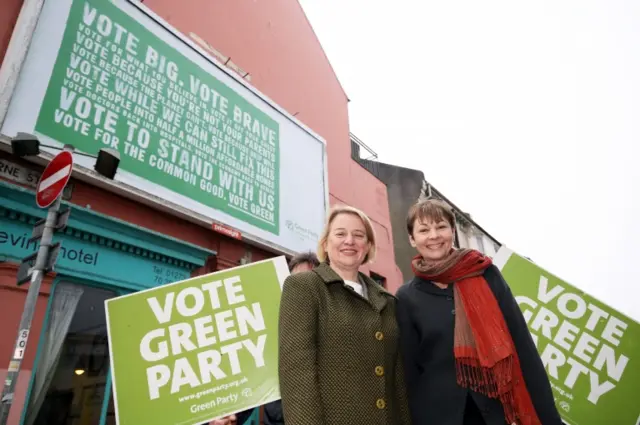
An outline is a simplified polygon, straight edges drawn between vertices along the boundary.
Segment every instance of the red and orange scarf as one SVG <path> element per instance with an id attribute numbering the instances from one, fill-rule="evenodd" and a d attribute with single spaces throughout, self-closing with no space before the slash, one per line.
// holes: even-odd
<path id="1" fill-rule="evenodd" d="M 435 264 L 427 264 L 419 255 L 412 260 L 412 267 L 415 275 L 423 279 L 449 285 L 454 283 L 455 317 L 454 340 L 454 355 L 456 362 L 457 381 L 459 385 L 498 400 L 502 403 L 507 423 L 522 425 L 541 425 L 524 382 L 519 360 L 512 338 L 494 294 L 483 276 L 484 272 L 492 263 L 491 259 L 474 250 L 455 250 L 445 259 Z"/>

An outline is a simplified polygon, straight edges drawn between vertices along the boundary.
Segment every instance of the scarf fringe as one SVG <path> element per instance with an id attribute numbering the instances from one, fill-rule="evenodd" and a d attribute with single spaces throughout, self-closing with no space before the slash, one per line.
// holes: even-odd
<path id="1" fill-rule="evenodd" d="M 500 401 L 504 409 L 505 418 L 510 425 L 518 419 L 516 403 L 514 393 L 514 386 L 511 378 L 512 376 L 514 364 L 513 358 L 510 356 L 500 361 L 491 367 L 483 367 L 478 359 L 466 357 L 462 358 L 458 357 L 456 352 L 456 367 L 457 383 L 461 386 L 482 394 Z"/>
<path id="2" fill-rule="evenodd" d="M 505 321 L 496 299 L 483 275 L 485 269 L 491 265 L 491 260 L 475 250 L 455 250 L 444 260 L 436 264 L 428 264 L 418 255 L 412 262 L 412 267 L 415 274 L 421 278 L 447 284 L 455 284 L 454 289 L 455 310 L 454 349 L 457 383 L 463 387 L 500 401 L 507 423 L 513 425 L 541 425 L 523 378 L 518 356 Z"/>
<path id="3" fill-rule="evenodd" d="M 517 361 L 513 356 L 509 356 L 499 361 L 490 367 L 482 365 L 478 357 L 458 356 L 462 351 L 466 354 L 473 350 L 469 347 L 460 347 L 454 350 L 456 357 L 456 369 L 457 383 L 463 387 L 495 399 L 499 400 L 503 408 L 505 418 L 508 424 L 523 425 L 540 425 L 537 415 L 527 415 L 527 409 L 521 409 L 525 405 L 530 405 L 530 399 L 521 392 L 525 383 L 521 380 L 514 381 L 514 368 L 519 368 Z"/>
<path id="4" fill-rule="evenodd" d="M 483 367 L 477 359 L 461 358 L 456 358 L 456 366 L 457 380 L 460 385 L 486 395 L 492 398 L 499 398 L 501 395 L 513 390 L 512 374 L 513 370 L 513 358 L 509 357 L 497 363 L 492 367 Z"/>

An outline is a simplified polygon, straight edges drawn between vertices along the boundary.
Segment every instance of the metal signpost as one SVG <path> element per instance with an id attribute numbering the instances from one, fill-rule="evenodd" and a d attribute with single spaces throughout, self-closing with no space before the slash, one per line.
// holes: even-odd
<path id="1" fill-rule="evenodd" d="M 9 364 L 8 371 L 0 401 L 0 425 L 6 425 L 14 397 L 15 386 L 19 374 L 26 349 L 33 317 L 40 288 L 44 275 L 53 269 L 60 247 L 60 243 L 52 244 L 54 232 L 65 227 L 69 217 L 69 210 L 60 211 L 61 195 L 71 175 L 73 166 L 72 147 L 66 145 L 64 150 L 51 161 L 42 174 L 36 190 L 36 202 L 41 209 L 49 207 L 46 219 L 38 221 L 34 226 L 31 241 L 40 239 L 40 245 L 36 255 L 31 255 L 25 258 L 20 266 L 18 274 L 18 285 L 30 281 L 13 354 Z"/>

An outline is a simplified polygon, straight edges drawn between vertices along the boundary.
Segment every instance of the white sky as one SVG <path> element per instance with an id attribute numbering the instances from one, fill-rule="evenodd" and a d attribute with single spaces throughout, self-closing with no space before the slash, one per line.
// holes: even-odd
<path id="1" fill-rule="evenodd" d="M 540 0 L 527 3 L 509 0 L 461 1 L 300 0 L 350 100 L 351 131 L 378 152 L 380 161 L 422 170 L 427 180 L 461 208 L 471 213 L 475 220 L 502 243 L 640 322 L 640 280 L 636 267 L 640 262 L 640 129 L 640 0 Z"/>

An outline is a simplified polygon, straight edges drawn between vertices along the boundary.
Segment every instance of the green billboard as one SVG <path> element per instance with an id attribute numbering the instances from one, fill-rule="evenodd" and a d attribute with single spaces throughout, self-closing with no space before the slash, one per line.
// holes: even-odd
<path id="1" fill-rule="evenodd" d="M 182 425 L 201 424 L 215 418 L 273 401 L 280 397 L 277 373 L 278 345 L 277 332 L 281 287 L 288 273 L 284 256 L 198 277 L 105 301 L 111 357 L 114 400 L 118 425 Z"/>
<path id="2" fill-rule="evenodd" d="M 186 53 L 193 56 L 194 51 L 186 47 L 181 51 L 167 44 L 160 36 L 107 0 L 73 0 L 48 86 L 37 119 L 35 130 L 62 143 L 71 143 L 79 150 L 95 155 L 102 147 L 117 150 L 121 157 L 120 169 L 205 206 L 215 209 L 274 234 L 279 234 L 280 178 L 280 125 L 261 109 L 197 64 Z"/>
<path id="3" fill-rule="evenodd" d="M 594 298 L 523 257 L 503 247 L 496 255 L 495 262 L 500 268 L 514 295 L 523 313 L 549 376 L 558 409 L 565 423 L 572 425 L 637 425 L 640 415 L 640 405 L 638 401 L 640 393 L 640 325 L 635 321 Z"/>

